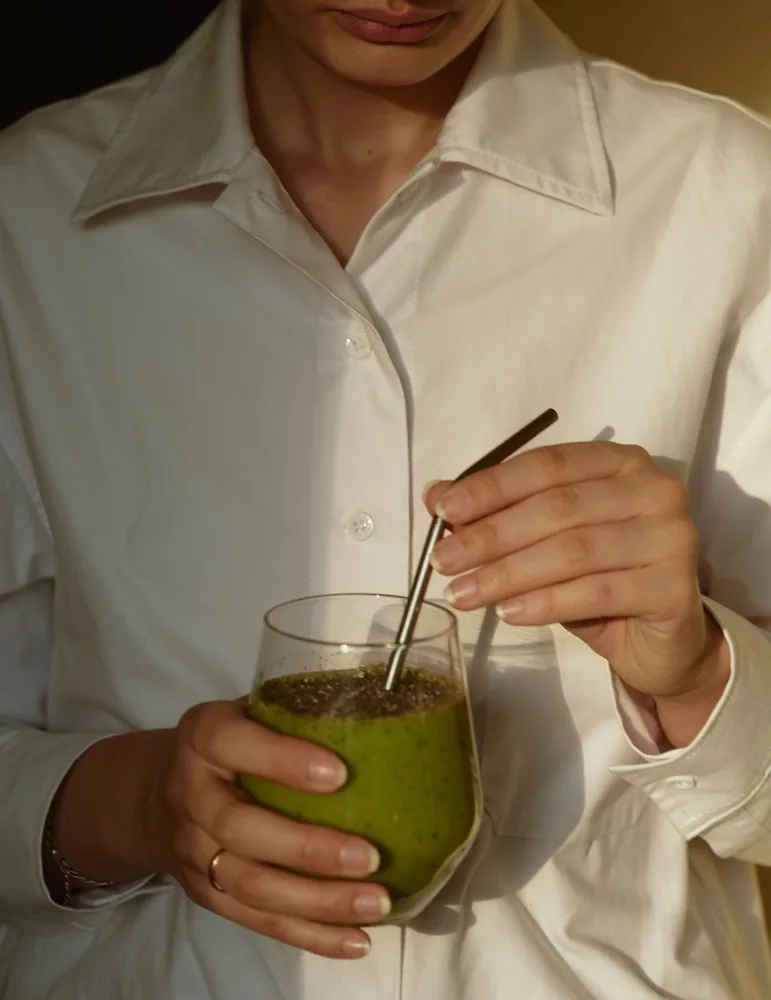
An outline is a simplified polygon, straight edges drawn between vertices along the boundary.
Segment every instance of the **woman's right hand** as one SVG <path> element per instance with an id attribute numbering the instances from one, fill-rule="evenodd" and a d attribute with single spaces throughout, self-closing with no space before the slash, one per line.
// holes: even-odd
<path id="1" fill-rule="evenodd" d="M 245 702 L 205 702 L 189 710 L 174 729 L 137 731 L 98 740 L 74 763 L 57 792 L 51 813 L 54 834 L 69 865 L 86 878 L 124 883 L 152 874 L 172 874 L 193 901 L 255 932 L 327 957 L 354 958 L 368 954 L 369 939 L 360 926 L 378 921 L 389 912 L 389 896 L 383 887 L 361 881 L 380 867 L 377 853 L 366 841 L 340 832 L 296 822 L 257 806 L 235 783 L 238 772 L 259 776 L 302 790 L 328 795 L 347 780 L 343 762 L 323 748 L 267 730 L 245 716 Z M 50 890 L 56 896 L 62 886 L 57 871 L 45 871 Z M 222 850 L 216 869 L 217 890 L 208 879 L 211 859 Z M 324 878 L 301 877 L 288 869 L 313 873 Z M 73 892 L 87 891 L 88 885 L 74 883 Z"/>
<path id="2" fill-rule="evenodd" d="M 325 795 L 341 787 L 347 778 L 344 765 L 335 755 L 315 745 L 270 731 L 244 716 L 244 703 L 222 702 L 203 703 L 189 710 L 172 733 L 164 768 L 155 774 L 152 798 L 160 821 L 153 824 L 156 847 L 164 870 L 176 878 L 192 901 L 249 929 L 298 948 L 333 958 L 357 958 L 368 954 L 370 939 L 357 925 L 378 922 L 391 910 L 386 889 L 360 880 L 376 871 L 380 863 L 377 851 L 365 841 L 337 831 L 297 822 L 257 806 L 235 783 L 238 772 L 259 776 L 301 790 Z M 217 891 L 208 878 L 209 862 L 222 849 L 216 870 Z M 309 871 L 325 878 L 318 879 L 301 876 L 285 869 Z"/>

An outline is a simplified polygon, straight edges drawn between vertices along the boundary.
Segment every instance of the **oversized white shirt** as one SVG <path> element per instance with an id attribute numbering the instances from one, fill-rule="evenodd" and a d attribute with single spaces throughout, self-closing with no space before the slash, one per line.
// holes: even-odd
<path id="1" fill-rule="evenodd" d="M 771 616 L 771 129 L 743 109 L 582 56 L 528 1 L 506 0 L 436 148 L 374 216 L 344 269 L 291 203 L 249 134 L 242 87 L 239 4 L 231 0 L 163 67 L 29 117 L 0 138 L 0 903 L 0 996 L 9 1000 L 361 1000 L 728 1000 L 769 1000 L 771 979 L 753 865 L 771 863 L 771 644 L 761 627 Z M 475 850 L 438 902 L 411 926 L 375 929 L 371 956 L 353 964 L 320 959 L 261 938 L 194 905 L 166 878 L 87 899 L 74 911 L 52 904 L 41 879 L 39 843 L 50 799 L 74 759 L 103 734 L 170 725 L 194 702 L 240 696 L 251 684 L 264 610 L 285 598 L 331 591 L 404 592 L 428 519 L 419 498 L 425 480 L 451 476 L 549 405 L 563 417 L 541 443 L 609 437 L 642 445 L 689 485 L 702 542 L 703 590 L 732 643 L 732 681 L 701 735 L 683 751 L 658 754 L 643 712 L 615 693 L 607 666 L 562 628 L 514 629 L 483 613 L 460 616 L 485 783 L 486 819 Z"/>

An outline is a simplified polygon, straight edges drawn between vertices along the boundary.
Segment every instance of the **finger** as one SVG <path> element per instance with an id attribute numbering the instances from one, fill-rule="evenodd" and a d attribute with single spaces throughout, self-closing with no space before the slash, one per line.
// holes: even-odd
<path id="1" fill-rule="evenodd" d="M 209 817 L 237 804 L 250 804 L 254 801 L 245 790 L 235 784 L 235 776 L 232 772 L 215 767 L 198 755 L 189 744 L 181 744 L 167 780 L 165 789 L 166 799 L 179 819 L 188 821 L 197 826 L 204 826 Z"/>
<path id="2" fill-rule="evenodd" d="M 607 479 L 623 473 L 634 473 L 655 468 L 651 458 L 642 448 L 615 444 L 611 442 L 596 441 L 545 447 L 531 450 L 453 485 L 439 500 L 435 510 L 446 520 L 455 525 L 470 523 L 527 498 L 561 486 L 598 479 Z"/>
<path id="3" fill-rule="evenodd" d="M 188 894 L 193 901 L 255 933 L 266 936 L 293 947 L 329 958 L 344 959 L 364 958 L 368 953 L 371 945 L 369 937 L 357 928 L 332 926 L 282 914 L 259 911 L 248 906 L 226 893 L 219 893 L 211 887 L 207 878 L 197 873 L 192 874 L 186 887 Z"/>
<path id="4" fill-rule="evenodd" d="M 545 539 L 571 528 L 626 521 L 656 512 L 657 483 L 654 477 L 640 475 L 590 481 L 553 488 L 457 530 L 453 536 L 438 543 L 432 557 L 433 567 L 444 574 L 457 574 L 527 548 Z"/>
<path id="5" fill-rule="evenodd" d="M 329 792 L 339 789 L 345 782 L 347 775 L 344 763 L 332 753 L 313 744 L 277 733 L 258 724 L 247 717 L 238 702 L 215 702 L 195 707 L 181 721 L 180 728 L 183 738 L 196 753 L 211 765 L 230 773 L 244 773 L 266 778 L 296 789 L 317 792 Z"/>
<path id="6" fill-rule="evenodd" d="M 444 496 L 452 485 L 451 481 L 439 480 L 431 480 L 425 486 L 422 493 L 422 500 L 432 517 L 436 512 L 436 505 L 442 496 Z"/>
<path id="7" fill-rule="evenodd" d="M 251 863 L 226 852 L 222 855 L 217 867 L 217 882 L 224 891 L 245 905 L 257 910 L 325 923 L 340 925 L 372 924 L 381 921 L 390 913 L 391 903 L 387 891 L 380 885 L 311 879 L 267 865 Z"/>
<path id="8" fill-rule="evenodd" d="M 267 863 L 335 878 L 365 878 L 378 870 L 381 860 L 377 850 L 365 840 L 336 830 L 295 821 L 247 801 L 221 779 L 216 777 L 208 787 L 202 785 L 185 806 L 191 823 L 210 838 L 215 850 L 219 847 L 243 859 Z M 209 841 L 199 844 L 190 833 L 176 848 L 192 864 L 204 867 L 212 853 Z"/>
<path id="9" fill-rule="evenodd" d="M 593 575 L 522 595 L 517 598 L 502 602 L 496 610 L 499 616 L 509 624 L 530 626 L 579 623 L 606 619 L 647 617 L 660 620 L 676 620 L 691 612 L 699 598 L 697 582 L 667 565 L 663 565 Z"/>
<path id="10" fill-rule="evenodd" d="M 676 559 L 690 572 L 695 573 L 697 554 L 696 532 L 690 522 L 674 522 L 657 518 L 640 518 L 632 521 L 596 525 L 567 530 L 516 553 L 497 560 L 453 581 L 446 590 L 446 597 L 457 609 L 466 610 L 484 606 L 563 582 L 614 570 L 627 569 Z"/>

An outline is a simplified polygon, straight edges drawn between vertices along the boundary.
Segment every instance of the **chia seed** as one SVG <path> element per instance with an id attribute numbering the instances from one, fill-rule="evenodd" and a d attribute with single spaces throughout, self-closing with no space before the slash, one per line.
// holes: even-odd
<path id="1" fill-rule="evenodd" d="M 394 691 L 386 692 L 385 685 L 388 669 L 384 662 L 354 669 L 289 675 L 269 680 L 262 685 L 259 697 L 263 703 L 276 705 L 294 714 L 310 716 L 358 719 L 371 719 L 397 716 L 449 705 L 459 700 L 461 695 L 457 685 L 454 681 L 423 668 L 406 667 Z"/>

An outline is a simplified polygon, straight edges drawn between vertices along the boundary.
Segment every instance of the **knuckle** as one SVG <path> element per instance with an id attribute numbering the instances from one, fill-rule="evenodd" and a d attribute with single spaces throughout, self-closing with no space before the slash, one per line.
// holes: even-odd
<path id="1" fill-rule="evenodd" d="M 469 554 L 475 557 L 488 553 L 497 553 L 501 547 L 501 524 L 496 518 L 489 518 L 476 525 L 468 541 L 467 547 Z"/>
<path id="2" fill-rule="evenodd" d="M 482 507 L 487 510 L 498 510 L 507 505 L 507 471 L 505 464 L 490 469 L 488 473 L 475 482 L 473 478 L 468 481 L 468 489 L 472 496 L 475 507 Z"/>
<path id="3" fill-rule="evenodd" d="M 692 606 L 697 597 L 694 586 L 691 581 L 684 576 L 679 574 L 672 574 L 669 584 L 668 591 L 668 604 L 670 609 L 682 613 L 687 612 Z"/>
<path id="4" fill-rule="evenodd" d="M 233 847 L 239 843 L 243 829 L 243 806 L 239 803 L 233 803 L 222 808 L 214 820 L 211 833 L 214 840 L 224 848 Z"/>
<path id="5" fill-rule="evenodd" d="M 537 460 L 540 464 L 542 474 L 547 481 L 557 480 L 561 478 L 568 467 L 570 462 L 570 457 L 566 447 L 559 445 L 553 445 L 547 448 L 540 449 L 536 452 Z"/>
<path id="6" fill-rule="evenodd" d="M 188 709 L 181 717 L 177 728 L 182 738 L 189 742 L 194 743 L 200 739 L 202 730 L 206 729 L 208 714 L 206 704 L 197 704 Z"/>
<path id="7" fill-rule="evenodd" d="M 585 531 L 573 531 L 566 535 L 563 541 L 563 556 L 570 567 L 575 570 L 579 570 L 591 563 L 594 553 L 594 546 L 590 534 Z"/>
<path id="8" fill-rule="evenodd" d="M 642 446 L 638 444 L 632 444 L 627 446 L 627 452 L 631 461 L 639 465 L 648 465 L 652 461 L 649 452 Z"/>
<path id="9" fill-rule="evenodd" d="M 320 887 L 316 894 L 315 904 L 314 908 L 320 920 L 324 922 L 344 922 L 345 915 L 350 914 L 353 908 L 351 894 L 351 890 L 345 887 L 338 887 L 331 885 Z"/>
<path id="10" fill-rule="evenodd" d="M 582 501 L 581 494 L 576 486 L 565 486 L 548 492 L 546 498 L 547 510 L 553 520 L 559 523 L 573 520 L 580 512 L 582 508 Z"/>
<path id="11" fill-rule="evenodd" d="M 200 751 L 202 756 L 215 765 L 224 769 L 229 769 L 230 759 L 232 755 L 230 751 L 233 741 L 232 724 L 230 720 L 219 719 L 210 725 L 202 736 L 200 744 Z"/>
<path id="12" fill-rule="evenodd" d="M 664 473 L 659 473 L 655 481 L 656 492 L 659 503 L 663 509 L 679 513 L 689 512 L 689 496 L 687 488 L 683 483 L 674 477 Z"/>
<path id="13" fill-rule="evenodd" d="M 290 938 L 287 925 L 287 920 L 282 915 L 266 912 L 261 912 L 255 920 L 255 926 L 259 933 L 276 940 L 285 941 L 289 942 Z"/>
<path id="14" fill-rule="evenodd" d="M 234 739 L 237 735 L 237 728 L 242 717 L 242 713 L 236 709 L 234 703 L 220 701 L 204 703 L 194 706 L 183 715 L 177 727 L 183 746 L 189 747 L 194 753 L 219 767 L 230 769 L 228 763 L 232 755 L 231 750 Z"/>
<path id="15" fill-rule="evenodd" d="M 678 521 L 673 533 L 674 537 L 673 541 L 677 551 L 687 558 L 689 562 L 695 562 L 698 558 L 700 543 L 699 534 L 695 524 L 691 519 Z"/>
<path id="16" fill-rule="evenodd" d="M 615 588 L 611 580 L 606 577 L 599 577 L 593 583 L 592 592 L 592 600 L 600 615 L 604 613 L 606 609 L 612 608 L 615 597 Z"/>
<path id="17" fill-rule="evenodd" d="M 243 877 L 240 887 L 247 903 L 259 909 L 269 898 L 270 879 L 267 870 L 257 865 L 251 865 L 247 874 Z"/>
<path id="18" fill-rule="evenodd" d="M 613 445 L 611 442 L 611 447 L 616 447 L 622 450 L 623 460 L 623 464 L 627 471 L 638 472 L 642 470 L 650 468 L 652 464 L 652 459 L 648 451 L 643 447 L 637 444 L 619 445 Z"/>
<path id="19" fill-rule="evenodd" d="M 300 829 L 295 849 L 298 860 L 298 867 L 304 870 L 315 870 L 329 851 L 325 851 L 321 839 L 325 832 L 309 826 Z"/>
<path id="20" fill-rule="evenodd" d="M 540 592 L 531 599 L 532 606 L 532 610 L 538 617 L 540 621 L 549 623 L 556 622 L 558 617 L 557 604 L 557 599 L 553 589 L 549 588 Z"/>
<path id="21" fill-rule="evenodd" d="M 492 597 L 503 593 L 508 589 L 509 573 L 509 569 L 500 563 L 492 563 L 478 570 L 475 575 L 479 591 L 483 596 Z"/>

